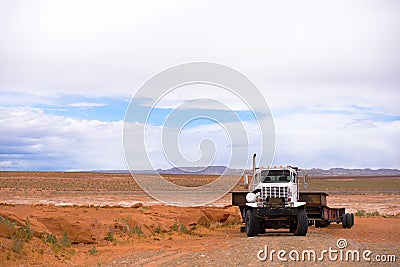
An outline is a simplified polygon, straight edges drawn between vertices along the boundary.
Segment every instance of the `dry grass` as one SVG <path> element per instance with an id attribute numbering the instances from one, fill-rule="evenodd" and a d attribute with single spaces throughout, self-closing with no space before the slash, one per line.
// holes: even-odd
<path id="1" fill-rule="evenodd" d="M 312 178 L 309 181 L 307 190 L 314 191 L 316 190 L 321 191 L 325 191 L 331 194 L 368 194 L 372 193 L 381 194 L 400 194 L 400 177 L 398 176 L 396 177 L 348 177 Z"/>

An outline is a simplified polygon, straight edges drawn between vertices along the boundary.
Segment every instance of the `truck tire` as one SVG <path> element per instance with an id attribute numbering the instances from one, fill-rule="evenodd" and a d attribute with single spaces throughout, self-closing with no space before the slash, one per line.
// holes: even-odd
<path id="1" fill-rule="evenodd" d="M 343 228 L 347 228 L 347 214 L 343 214 L 342 217 L 342 226 Z"/>
<path id="2" fill-rule="evenodd" d="M 246 213 L 246 233 L 248 237 L 256 236 L 259 234 L 259 230 L 260 226 L 259 220 L 256 215 L 253 209 L 249 209 Z"/>
<path id="3" fill-rule="evenodd" d="M 297 225 L 293 232 L 295 236 L 304 236 L 307 234 L 308 228 L 308 219 L 306 211 L 303 209 L 299 209 L 297 216 Z"/>
<path id="4" fill-rule="evenodd" d="M 350 214 L 351 218 L 351 222 L 350 229 L 354 224 L 354 214 L 352 213 Z"/>
<path id="5" fill-rule="evenodd" d="M 351 220 L 351 215 L 347 213 L 343 215 L 342 220 L 342 227 L 345 228 L 351 228 L 352 225 L 350 224 L 352 223 Z"/>
<path id="6" fill-rule="evenodd" d="M 350 229 L 352 227 L 351 214 L 347 213 L 347 223 L 348 221 L 347 228 Z"/>

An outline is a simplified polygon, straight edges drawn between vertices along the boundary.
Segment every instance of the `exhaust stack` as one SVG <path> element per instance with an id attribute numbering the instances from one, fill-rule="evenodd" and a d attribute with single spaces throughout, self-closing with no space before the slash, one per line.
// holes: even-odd
<path id="1" fill-rule="evenodd" d="M 255 173 L 256 167 L 256 154 L 253 154 L 253 173 Z"/>

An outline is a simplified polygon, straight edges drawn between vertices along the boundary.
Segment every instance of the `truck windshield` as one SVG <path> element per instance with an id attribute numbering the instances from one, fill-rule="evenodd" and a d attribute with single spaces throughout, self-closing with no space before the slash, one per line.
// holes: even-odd
<path id="1" fill-rule="evenodd" d="M 264 183 L 285 183 L 290 182 L 290 171 L 286 170 L 265 170 L 261 171 L 261 181 Z"/>

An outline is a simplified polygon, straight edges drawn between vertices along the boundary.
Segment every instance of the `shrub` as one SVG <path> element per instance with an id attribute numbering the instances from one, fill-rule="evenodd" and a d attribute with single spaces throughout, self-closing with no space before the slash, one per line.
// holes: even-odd
<path id="1" fill-rule="evenodd" d="M 123 223 L 129 223 L 129 218 L 121 218 L 117 221 L 119 221 Z"/>
<path id="2" fill-rule="evenodd" d="M 185 225 L 183 224 L 181 224 L 180 227 L 180 232 L 183 233 L 188 234 L 189 232 Z"/>
<path id="3" fill-rule="evenodd" d="M 48 234 L 45 241 L 52 244 L 56 245 L 57 243 L 57 238 L 56 236 L 52 234 Z"/>
<path id="4" fill-rule="evenodd" d="M 136 225 L 135 226 L 135 227 L 131 229 L 130 228 L 130 232 L 135 234 L 139 236 L 143 235 L 143 232 L 141 227 Z"/>
<path id="5" fill-rule="evenodd" d="M 5 224 L 9 226 L 14 226 L 17 224 L 13 221 L 11 221 L 7 218 L 5 217 L 1 217 L 0 215 L 0 223 Z"/>
<path id="6" fill-rule="evenodd" d="M 357 213 L 356 211 L 355 215 L 360 217 L 365 216 L 365 211 L 363 210 L 357 210 Z"/>
<path id="7" fill-rule="evenodd" d="M 71 242 L 68 237 L 66 232 L 65 234 L 64 232 L 63 238 L 61 240 L 61 244 L 63 247 L 67 247 L 71 246 Z"/>
<path id="8" fill-rule="evenodd" d="M 33 231 L 30 226 L 30 222 L 28 216 L 25 221 L 25 226 L 24 230 L 25 240 L 31 240 L 33 236 Z"/>
<path id="9" fill-rule="evenodd" d="M 173 231 L 178 231 L 179 229 L 179 225 L 175 222 L 173 226 L 172 227 Z"/>
<path id="10" fill-rule="evenodd" d="M 98 253 L 96 246 L 93 246 L 89 251 L 90 254 L 93 255 L 97 253 Z"/>
<path id="11" fill-rule="evenodd" d="M 369 212 L 365 215 L 370 216 L 380 216 L 381 214 L 377 211 L 372 211 L 374 212 Z"/>
<path id="12" fill-rule="evenodd" d="M 154 231 L 156 234 L 160 234 L 162 231 L 161 225 L 158 225 L 154 230 Z"/>
<path id="13" fill-rule="evenodd" d="M 116 241 L 115 236 L 114 238 L 114 233 L 112 232 L 108 232 L 106 238 L 105 236 L 105 240 L 112 242 Z"/>
<path id="14" fill-rule="evenodd" d="M 22 250 L 23 245 L 23 241 L 19 238 L 18 238 L 14 240 L 13 245 L 13 252 L 18 253 L 16 254 L 20 254 Z"/>

